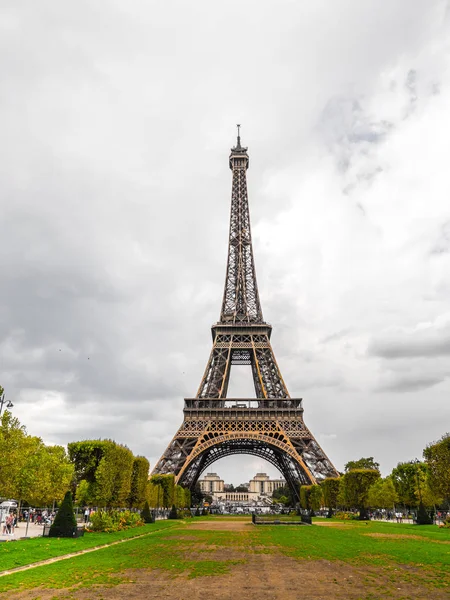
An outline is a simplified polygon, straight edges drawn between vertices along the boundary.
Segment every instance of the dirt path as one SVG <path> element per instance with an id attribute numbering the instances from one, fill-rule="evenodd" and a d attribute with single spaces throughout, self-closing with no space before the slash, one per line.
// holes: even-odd
<path id="1" fill-rule="evenodd" d="M 103 600 L 147 600 L 160 599 L 183 600 L 235 600 L 241 598 L 248 600 L 297 600 L 301 598 L 309 600 L 369 600 L 384 598 L 395 600 L 448 600 L 448 592 L 441 590 L 430 590 L 417 584 L 392 582 L 392 573 L 385 573 L 374 568 L 358 568 L 342 563 L 323 561 L 298 561 L 281 555 L 253 554 L 245 563 L 234 566 L 229 574 L 189 579 L 183 576 L 174 577 L 165 573 L 143 570 L 127 571 L 130 583 L 113 586 L 95 586 L 87 589 L 55 590 L 36 589 L 19 593 L 8 593 L 8 600 Z"/>

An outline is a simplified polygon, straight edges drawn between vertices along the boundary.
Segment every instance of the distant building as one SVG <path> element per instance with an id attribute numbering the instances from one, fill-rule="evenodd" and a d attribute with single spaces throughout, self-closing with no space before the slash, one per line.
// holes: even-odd
<path id="1" fill-rule="evenodd" d="M 208 473 L 204 478 L 199 480 L 200 488 L 202 492 L 209 495 L 213 495 L 216 493 L 224 492 L 225 485 L 223 480 L 215 473 Z"/>
<path id="2" fill-rule="evenodd" d="M 273 492 L 277 489 L 286 485 L 286 481 L 282 478 L 276 479 L 271 479 L 267 474 L 263 473 L 259 473 L 249 482 L 249 492 L 253 492 L 265 495 L 272 496 Z"/>
<path id="3" fill-rule="evenodd" d="M 258 473 L 254 478 L 250 480 L 248 491 L 243 492 L 239 492 L 227 490 L 227 484 L 215 473 L 207 473 L 199 482 L 201 491 L 206 494 L 211 495 L 214 503 L 247 504 L 254 504 L 260 502 L 267 504 L 272 498 L 273 491 L 287 484 L 283 478 L 272 479 L 265 473 Z"/>

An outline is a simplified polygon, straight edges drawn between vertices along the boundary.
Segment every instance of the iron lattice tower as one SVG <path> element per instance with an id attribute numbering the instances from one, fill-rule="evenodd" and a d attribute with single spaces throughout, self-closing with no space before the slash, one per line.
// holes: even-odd
<path id="1" fill-rule="evenodd" d="M 282 473 L 297 499 L 299 495 L 299 484 L 312 484 L 328 476 L 338 476 L 336 470 L 304 422 L 302 400 L 290 397 L 274 355 L 270 340 L 272 327 L 264 321 L 258 291 L 252 244 L 246 175 L 249 164 L 247 149 L 241 145 L 238 125 L 237 145 L 231 150 L 229 165 L 232 172 L 232 191 L 227 270 L 220 320 L 212 328 L 213 347 L 201 382 L 195 398 L 185 399 L 183 423 L 154 469 L 153 474 L 174 474 L 178 483 L 192 488 L 203 471 L 211 464 L 222 457 L 234 454 L 252 454 L 266 459 Z M 232 365 L 251 365 L 256 398 L 227 399 L 227 390 Z"/>

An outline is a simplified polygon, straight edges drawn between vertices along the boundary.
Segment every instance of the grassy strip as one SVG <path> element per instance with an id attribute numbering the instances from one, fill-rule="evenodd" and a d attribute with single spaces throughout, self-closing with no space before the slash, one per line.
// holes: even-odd
<path id="1" fill-rule="evenodd" d="M 76 552 L 97 546 L 108 544 L 112 542 L 135 537 L 153 531 L 163 529 L 170 526 L 170 522 L 158 521 L 156 523 L 112 533 L 86 533 L 82 538 L 56 538 L 40 537 L 0 544 L 0 571 L 5 571 L 16 567 L 28 565 L 43 560 Z"/>
<path id="2" fill-rule="evenodd" d="M 124 575 L 123 571 L 131 571 L 138 568 L 157 569 L 177 574 L 183 573 L 191 577 L 225 574 L 229 571 L 230 566 L 239 562 L 235 560 L 198 560 L 188 559 L 187 544 L 180 544 L 180 540 L 174 534 L 166 539 L 166 531 L 161 531 L 158 535 L 132 540 L 124 546 L 120 545 L 104 548 L 95 553 L 95 559 L 91 554 L 81 555 L 70 559 L 31 570 L 12 574 L 0 579 L 0 593 L 5 592 L 41 587 L 48 589 L 59 588 L 83 588 L 101 584 L 113 585 L 133 581 L 132 575 Z"/>

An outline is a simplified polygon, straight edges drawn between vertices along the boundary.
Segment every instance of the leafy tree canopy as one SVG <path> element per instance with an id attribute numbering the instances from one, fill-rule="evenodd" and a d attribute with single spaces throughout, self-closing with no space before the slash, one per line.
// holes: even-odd
<path id="1" fill-rule="evenodd" d="M 273 501 L 283 504 L 286 506 L 292 506 L 295 504 L 290 487 L 287 484 L 278 488 L 273 491 L 272 496 Z"/>
<path id="2" fill-rule="evenodd" d="M 431 488 L 435 493 L 440 495 L 448 501 L 450 500 L 450 433 L 446 433 L 441 439 L 427 446 L 423 453 L 425 459 L 429 470 L 429 483 Z"/>
<path id="3" fill-rule="evenodd" d="M 363 469 L 377 470 L 378 472 L 380 466 L 378 462 L 374 461 L 374 457 L 370 457 L 366 458 L 362 458 L 358 460 L 354 461 L 349 461 L 345 466 L 345 472 L 348 472 L 352 470 Z"/>
<path id="4" fill-rule="evenodd" d="M 329 477 L 322 481 L 320 485 L 321 485 L 323 496 L 323 501 L 325 506 L 331 509 L 335 509 L 338 504 L 338 499 L 340 483 L 340 478 L 333 478 Z"/>

